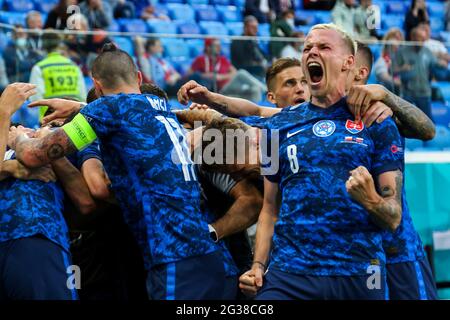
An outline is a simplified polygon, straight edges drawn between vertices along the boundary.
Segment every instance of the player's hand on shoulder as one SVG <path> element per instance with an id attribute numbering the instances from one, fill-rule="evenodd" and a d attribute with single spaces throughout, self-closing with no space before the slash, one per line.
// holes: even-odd
<path id="1" fill-rule="evenodd" d="M 381 123 L 389 117 L 393 116 L 393 111 L 385 104 L 383 102 L 377 101 L 370 106 L 363 116 L 362 119 L 363 122 L 366 127 L 370 127 L 374 122 Z"/>
<path id="2" fill-rule="evenodd" d="M 347 98 L 347 103 L 351 112 L 354 114 L 356 120 L 359 121 L 365 114 L 372 104 L 378 101 L 382 101 L 386 98 L 387 94 L 387 90 L 382 85 L 374 84 L 368 85 L 353 85 L 349 91 Z"/>

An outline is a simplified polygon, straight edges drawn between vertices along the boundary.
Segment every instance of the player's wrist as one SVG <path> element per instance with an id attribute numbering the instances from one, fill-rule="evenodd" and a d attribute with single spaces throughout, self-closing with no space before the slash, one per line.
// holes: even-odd
<path id="1" fill-rule="evenodd" d="M 256 268 L 255 267 L 260 269 L 264 272 L 265 272 L 267 268 L 266 264 L 258 260 L 254 260 L 252 263 L 252 268 Z"/>

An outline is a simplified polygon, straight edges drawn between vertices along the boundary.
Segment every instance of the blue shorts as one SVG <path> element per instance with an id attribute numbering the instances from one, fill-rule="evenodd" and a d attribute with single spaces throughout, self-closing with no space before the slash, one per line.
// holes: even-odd
<path id="1" fill-rule="evenodd" d="M 385 276 L 380 273 L 379 285 L 372 289 L 368 289 L 368 280 L 371 275 L 363 276 L 322 276 L 300 275 L 283 272 L 284 271 L 270 269 L 266 274 L 264 278 L 263 286 L 259 291 L 255 300 L 387 300 L 386 283 Z"/>
<path id="2" fill-rule="evenodd" d="M 391 264 L 386 264 L 387 274 L 387 280 L 389 292 L 389 298 L 392 300 L 437 300 L 437 290 L 430 266 L 426 257 L 422 258 L 422 259 L 415 261 Z"/>
<path id="3" fill-rule="evenodd" d="M 235 276 L 227 276 L 225 280 L 224 287 L 224 293 L 223 300 L 236 300 L 238 299 L 239 289 L 239 280 L 237 275 Z"/>
<path id="4" fill-rule="evenodd" d="M 225 291 L 224 283 L 226 282 L 226 277 L 223 262 L 223 256 L 220 250 L 206 255 L 193 257 L 172 263 L 155 266 L 150 271 L 148 276 L 147 287 L 149 291 L 149 297 L 153 300 L 219 300 L 224 299 Z"/>
<path id="5" fill-rule="evenodd" d="M 77 293 L 75 289 L 69 289 L 67 285 L 68 277 L 72 274 L 67 274 L 67 269 L 71 263 L 71 255 L 61 247 L 53 242 L 43 237 L 37 236 L 21 238 L 0 243 L 0 300 L 77 300 Z"/>

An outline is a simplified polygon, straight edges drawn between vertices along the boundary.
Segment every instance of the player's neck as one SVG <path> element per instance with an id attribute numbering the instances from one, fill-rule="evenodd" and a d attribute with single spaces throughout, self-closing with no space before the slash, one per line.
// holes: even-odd
<path id="1" fill-rule="evenodd" d="M 113 89 L 103 89 L 103 95 L 113 95 L 122 93 L 125 94 L 139 94 L 141 93 L 139 89 L 132 86 L 123 86 Z"/>
<path id="2" fill-rule="evenodd" d="M 322 96 L 312 96 L 311 101 L 312 104 L 318 107 L 326 109 L 326 108 L 330 107 L 336 103 L 345 96 L 345 90 L 341 91 L 343 92 L 338 91 Z"/>

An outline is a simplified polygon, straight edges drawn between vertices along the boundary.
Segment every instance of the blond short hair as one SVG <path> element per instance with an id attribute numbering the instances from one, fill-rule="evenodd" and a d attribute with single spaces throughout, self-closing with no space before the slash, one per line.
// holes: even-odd
<path id="1" fill-rule="evenodd" d="M 310 32 L 314 30 L 333 30 L 337 32 L 341 35 L 342 39 L 346 44 L 353 55 L 356 55 L 357 50 L 358 46 L 356 41 L 353 39 L 351 35 L 341 28 L 334 24 L 331 23 L 327 24 L 319 24 L 315 25 L 311 28 Z"/>

